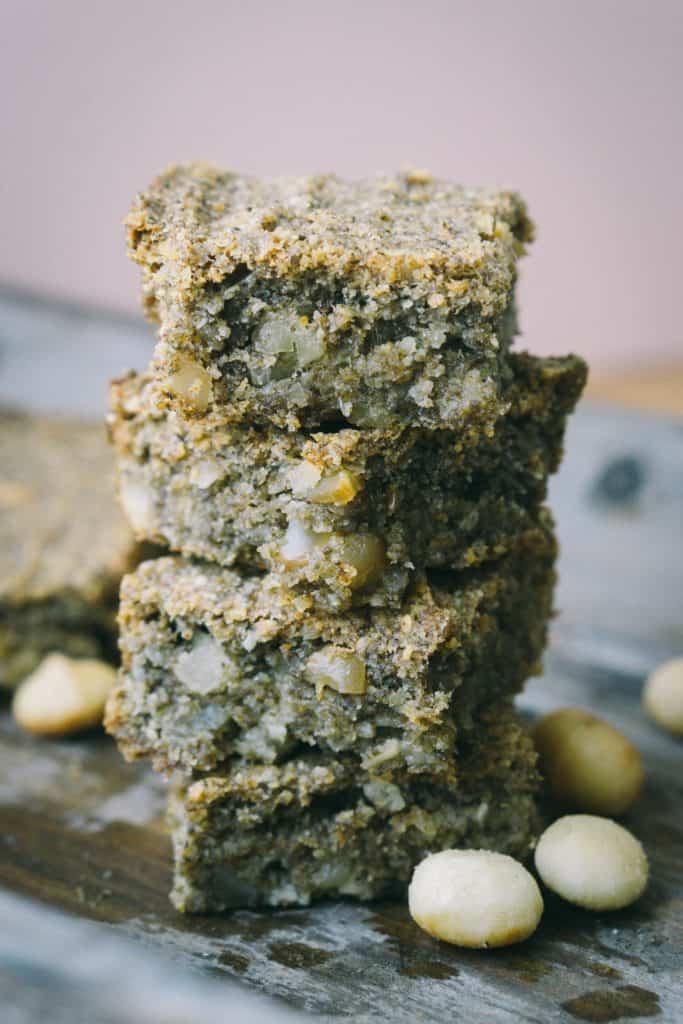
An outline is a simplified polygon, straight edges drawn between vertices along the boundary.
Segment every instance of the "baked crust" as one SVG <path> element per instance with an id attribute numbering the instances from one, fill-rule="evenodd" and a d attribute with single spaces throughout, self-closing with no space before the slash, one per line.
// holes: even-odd
<path id="1" fill-rule="evenodd" d="M 129 253 L 142 269 L 143 303 L 148 314 L 162 325 L 155 363 L 170 400 L 193 411 L 197 403 L 177 385 L 195 366 L 203 374 L 201 407 L 212 401 L 234 419 L 267 422 L 289 429 L 316 426 L 341 415 L 354 427 L 415 423 L 431 428 L 494 422 L 501 410 L 500 387 L 506 376 L 506 354 L 515 334 L 514 291 L 517 261 L 533 232 L 523 201 L 514 192 L 466 188 L 416 172 L 349 183 L 326 175 L 293 179 L 256 179 L 202 164 L 172 167 L 139 196 L 127 219 Z"/>

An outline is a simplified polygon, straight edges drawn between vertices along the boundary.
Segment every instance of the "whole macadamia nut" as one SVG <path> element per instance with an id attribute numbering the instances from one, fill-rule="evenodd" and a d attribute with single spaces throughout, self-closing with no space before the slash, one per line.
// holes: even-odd
<path id="1" fill-rule="evenodd" d="M 577 708 L 564 708 L 547 715 L 538 722 L 534 730 L 534 740 L 540 756 L 541 770 L 552 797 L 565 807 L 605 815 L 620 815 L 629 809 L 641 792 L 644 776 L 640 754 L 633 744 L 617 730 L 605 721 Z"/>
<path id="2" fill-rule="evenodd" d="M 15 720 L 26 731 L 39 736 L 60 736 L 101 725 L 107 697 L 116 680 L 116 670 L 111 666 L 95 659 L 74 659 L 54 652 L 47 656 L 35 671 L 20 684 L 14 696 L 12 708 Z"/>
<path id="3" fill-rule="evenodd" d="M 642 846 L 632 834 L 615 822 L 608 819 L 590 815 L 569 815 L 559 819 L 542 834 L 535 851 L 536 868 L 544 884 L 563 899 L 584 908 L 597 911 L 616 910 L 627 906 L 639 898 L 646 886 L 649 872 L 648 861 Z"/>
<path id="4" fill-rule="evenodd" d="M 507 855 L 481 850 L 448 850 L 427 856 L 415 869 L 409 889 L 409 907 L 411 915 L 417 924 L 435 938 L 463 947 L 478 948 L 505 946 L 524 940 L 535 931 L 543 911 L 543 900 L 537 883 L 524 866 Z"/>
<path id="5" fill-rule="evenodd" d="M 650 717 L 662 728 L 676 735 L 683 735 L 683 658 L 677 658 L 662 664 L 648 676 L 643 692 L 643 707 Z"/>

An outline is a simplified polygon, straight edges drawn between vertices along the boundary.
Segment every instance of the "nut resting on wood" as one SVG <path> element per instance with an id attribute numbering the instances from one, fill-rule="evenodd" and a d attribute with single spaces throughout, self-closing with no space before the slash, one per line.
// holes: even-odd
<path id="1" fill-rule="evenodd" d="M 677 658 L 664 663 L 657 667 L 648 677 L 643 692 L 643 706 L 648 715 L 662 728 L 676 735 L 683 736 L 683 658 Z"/>
<path id="2" fill-rule="evenodd" d="M 94 727 L 102 722 L 106 698 L 116 679 L 116 670 L 106 663 L 93 659 L 73 659 L 54 653 L 47 656 L 35 671 L 24 680 L 15 693 L 12 708 L 17 723 L 28 732 L 41 736 L 58 736 Z"/>
<path id="3" fill-rule="evenodd" d="M 541 770 L 552 797 L 562 805 L 575 810 L 607 815 L 620 815 L 626 812 L 640 795 L 644 779 L 644 775 L 640 753 L 629 740 L 607 722 L 578 708 L 562 708 L 545 716 L 536 725 L 533 736 L 541 761 Z"/>
<path id="4" fill-rule="evenodd" d="M 505 946 L 524 940 L 536 930 L 543 911 L 543 900 L 536 881 L 523 865 L 510 856 L 485 850 L 447 850 L 427 856 L 416 868 L 409 889 L 409 910 L 415 922 L 432 936 L 455 945 L 472 948 L 483 948 Z"/>
<path id="5" fill-rule="evenodd" d="M 648 859 L 641 844 L 630 832 L 614 821 L 591 815 L 568 815 L 557 820 L 542 834 L 535 852 L 535 866 L 544 884 L 562 898 L 583 908 L 597 911 L 616 910 L 628 906 L 640 897 L 647 884 L 649 873 Z"/>

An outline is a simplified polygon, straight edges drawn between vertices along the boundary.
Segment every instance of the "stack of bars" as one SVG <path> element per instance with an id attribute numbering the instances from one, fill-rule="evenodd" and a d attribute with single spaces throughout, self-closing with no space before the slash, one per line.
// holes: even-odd
<path id="1" fill-rule="evenodd" d="M 534 843 L 537 778 L 534 750 L 512 707 L 513 696 L 539 664 L 551 612 L 556 548 L 551 517 L 543 505 L 549 474 L 559 466 L 565 423 L 585 383 L 585 366 L 575 357 L 542 359 L 514 352 L 516 263 L 533 231 L 521 200 L 513 192 L 464 189 L 415 172 L 351 184 L 329 176 L 292 180 L 254 180 L 198 164 L 170 170 L 139 198 L 128 220 L 130 252 L 142 269 L 144 305 L 161 330 L 151 367 L 114 383 L 110 427 L 117 454 L 121 503 L 138 536 L 178 553 L 146 562 L 124 580 L 120 597 L 121 675 L 106 720 L 127 758 L 147 757 L 174 778 L 170 806 L 175 856 L 173 902 L 184 911 L 220 910 L 238 904 L 303 904 L 324 896 L 377 897 L 408 882 L 414 865 L 427 853 L 449 847 L 486 847 L 523 857 Z"/>

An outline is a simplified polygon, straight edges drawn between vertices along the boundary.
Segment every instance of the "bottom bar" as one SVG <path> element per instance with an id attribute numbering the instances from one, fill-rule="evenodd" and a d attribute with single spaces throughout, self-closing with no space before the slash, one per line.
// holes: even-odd
<path id="1" fill-rule="evenodd" d="M 305 905 L 316 899 L 349 896 L 365 900 L 384 896 L 406 885 L 417 862 L 429 853 L 452 847 L 487 848 L 524 858 L 534 845 L 537 828 L 535 796 L 538 785 L 535 748 L 508 702 L 488 708 L 469 747 L 458 752 L 458 775 L 454 786 L 440 785 L 426 777 L 390 781 L 363 773 L 357 761 L 311 753 L 279 765 L 257 765 L 239 761 L 225 774 L 209 776 L 173 791 L 170 807 L 175 857 L 175 877 L 171 900 L 183 912 L 216 912 L 239 906 L 270 905 Z"/>

